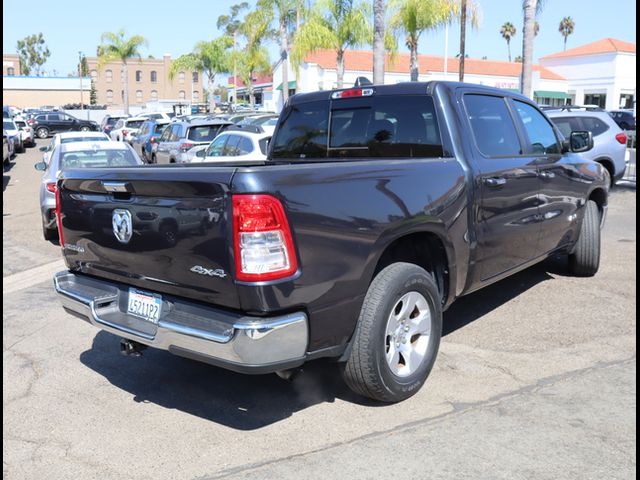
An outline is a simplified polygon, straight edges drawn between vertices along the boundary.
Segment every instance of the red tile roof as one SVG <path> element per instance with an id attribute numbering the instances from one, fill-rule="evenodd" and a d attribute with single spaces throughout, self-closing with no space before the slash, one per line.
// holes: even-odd
<path id="1" fill-rule="evenodd" d="M 470 74 L 495 76 L 520 77 L 522 63 L 490 60 L 483 60 L 467 58 L 465 62 L 465 73 Z M 369 72 L 373 70 L 373 56 L 372 51 L 360 51 L 350 50 L 345 53 L 345 70 Z M 336 56 L 333 50 L 319 50 L 305 57 L 305 63 L 317 63 L 322 69 L 336 69 Z M 418 55 L 419 73 L 424 74 L 432 72 L 444 72 L 444 57 L 429 55 Z M 392 61 L 387 57 L 385 64 L 385 71 L 393 73 L 409 73 L 410 55 L 405 53 L 398 53 Z M 565 78 L 539 65 L 533 65 L 534 71 L 539 71 L 542 79 L 557 80 L 564 80 Z M 459 66 L 458 58 L 449 58 L 447 70 L 450 73 L 457 73 Z"/>
<path id="2" fill-rule="evenodd" d="M 542 57 L 544 59 L 560 58 L 567 57 L 598 54 L 619 52 L 636 53 L 636 44 L 615 39 L 610 38 L 606 38 L 601 40 L 584 45 L 561 52 Z"/>
<path id="3" fill-rule="evenodd" d="M 271 84 L 273 83 L 273 79 L 272 75 L 268 74 L 269 75 L 257 75 L 254 80 L 253 85 Z M 230 76 L 228 80 L 228 85 L 235 85 L 235 76 Z M 242 88 L 246 86 L 242 79 L 238 77 L 238 88 Z"/>

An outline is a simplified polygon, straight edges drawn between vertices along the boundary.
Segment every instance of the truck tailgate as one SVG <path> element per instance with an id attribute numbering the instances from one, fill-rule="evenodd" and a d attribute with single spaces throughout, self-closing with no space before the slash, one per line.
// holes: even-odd
<path id="1" fill-rule="evenodd" d="M 168 168 L 147 166 L 106 171 L 102 169 L 65 170 L 63 179 L 59 183 L 59 196 L 64 244 L 63 252 L 70 270 L 129 284 L 142 289 L 176 295 L 231 308 L 240 308 L 231 270 L 230 226 L 227 210 L 230 194 L 230 185 L 235 168 Z"/>

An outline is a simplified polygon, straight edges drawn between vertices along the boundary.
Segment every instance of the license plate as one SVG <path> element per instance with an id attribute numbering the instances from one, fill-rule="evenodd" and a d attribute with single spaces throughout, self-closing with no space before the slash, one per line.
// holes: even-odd
<path id="1" fill-rule="evenodd" d="M 130 288 L 129 290 L 128 305 L 127 313 L 144 319 L 152 323 L 157 325 L 160 317 L 162 304 L 162 299 L 160 295 L 156 295 L 149 293 L 140 291 L 136 289 Z"/>

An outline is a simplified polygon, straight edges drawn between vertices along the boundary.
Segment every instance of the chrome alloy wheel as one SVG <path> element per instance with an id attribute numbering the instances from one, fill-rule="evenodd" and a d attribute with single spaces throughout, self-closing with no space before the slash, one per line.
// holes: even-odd
<path id="1" fill-rule="evenodd" d="M 387 322 L 385 340 L 385 356 L 391 371 L 396 376 L 405 377 L 415 373 L 423 363 L 428 347 L 432 324 L 431 312 L 429 304 L 423 295 L 415 291 L 411 291 L 402 296 L 391 311 Z"/>

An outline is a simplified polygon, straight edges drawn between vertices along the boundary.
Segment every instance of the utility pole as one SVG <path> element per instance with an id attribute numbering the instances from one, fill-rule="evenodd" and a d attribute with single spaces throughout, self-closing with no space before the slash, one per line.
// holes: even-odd
<path id="1" fill-rule="evenodd" d="M 460 47 L 459 70 L 459 81 L 462 82 L 464 81 L 464 74 L 465 52 L 466 23 L 467 5 L 467 0 L 463 0 L 461 1 L 460 38 Z"/>
<path id="2" fill-rule="evenodd" d="M 237 107 L 237 98 L 238 86 L 237 69 L 236 65 L 237 59 L 236 49 L 236 45 L 237 27 L 233 30 L 233 65 L 234 87 L 233 103 L 234 107 L 233 110 L 236 111 Z"/>
<path id="3" fill-rule="evenodd" d="M 83 88 L 82 67 L 82 59 L 83 55 L 81 51 L 79 51 L 79 57 L 78 70 L 80 82 L 80 98 L 81 100 L 80 105 L 80 109 L 83 110 Z"/>

